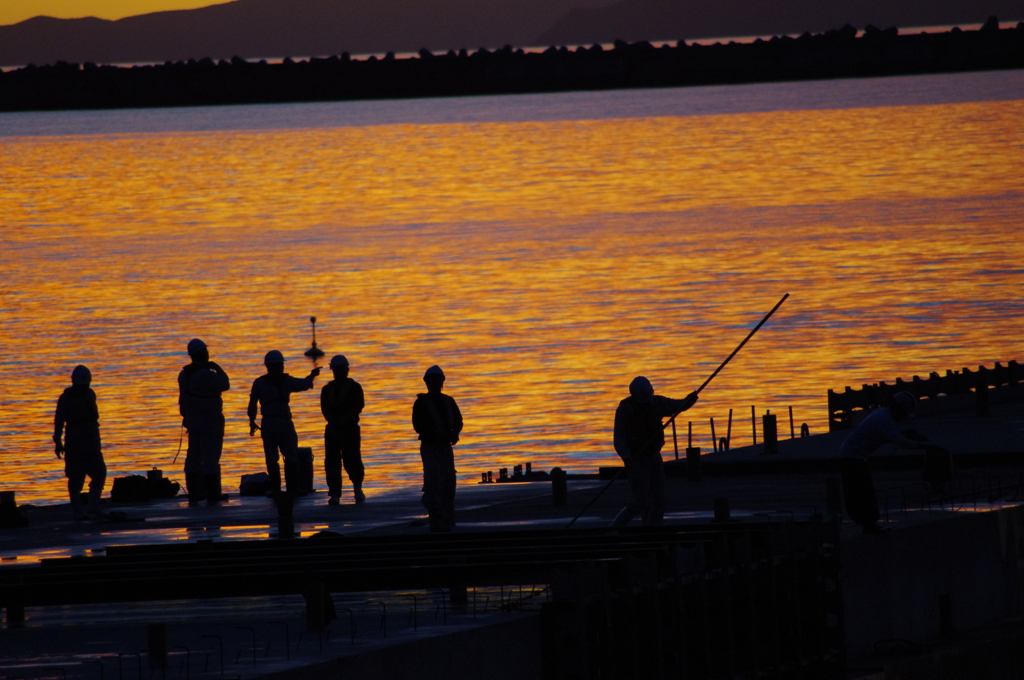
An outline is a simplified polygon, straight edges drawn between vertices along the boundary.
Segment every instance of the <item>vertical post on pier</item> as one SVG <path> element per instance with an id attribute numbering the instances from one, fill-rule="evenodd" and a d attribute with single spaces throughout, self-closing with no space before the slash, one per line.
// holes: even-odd
<path id="1" fill-rule="evenodd" d="M 777 417 L 769 411 L 762 417 L 762 421 L 764 444 L 764 454 L 774 454 L 778 453 Z"/>
<path id="2" fill-rule="evenodd" d="M 990 412 L 988 385 L 988 371 L 984 366 L 980 366 L 978 371 L 975 375 L 975 403 L 977 416 L 988 416 Z"/>
<path id="3" fill-rule="evenodd" d="M 755 406 L 751 404 L 751 411 L 752 433 L 752 444 L 756 446 L 757 442 L 756 415 Z"/>
<path id="4" fill-rule="evenodd" d="M 167 628 L 165 623 L 149 623 L 147 626 L 147 645 L 149 665 L 151 672 L 160 669 L 166 669 L 168 661 L 168 647 Z"/>
<path id="5" fill-rule="evenodd" d="M 696 482 L 701 481 L 701 464 L 700 466 L 701 447 L 688 446 L 686 450 L 687 473 L 689 481 Z"/>
<path id="6" fill-rule="evenodd" d="M 563 506 L 567 504 L 567 476 L 565 471 L 559 467 L 556 467 L 551 470 L 550 476 L 552 484 L 552 490 L 553 504 L 556 506 Z"/>
<path id="7" fill-rule="evenodd" d="M 795 439 L 795 427 L 793 414 L 793 410 L 792 406 L 788 406 L 789 413 L 789 417 L 791 433 L 791 439 Z"/>

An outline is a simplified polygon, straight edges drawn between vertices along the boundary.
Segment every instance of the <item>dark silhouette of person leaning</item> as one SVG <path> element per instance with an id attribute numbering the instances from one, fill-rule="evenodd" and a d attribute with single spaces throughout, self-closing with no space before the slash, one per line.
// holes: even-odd
<path id="1" fill-rule="evenodd" d="M 448 532 L 455 526 L 454 505 L 456 486 L 456 474 L 453 447 L 459 440 L 463 425 L 462 415 L 454 398 L 442 392 L 445 376 L 441 368 L 435 365 L 427 369 L 423 377 L 428 392 L 418 394 L 413 406 L 412 419 L 413 426 L 419 437 L 424 480 L 422 502 L 428 511 L 430 532 Z"/>
<path id="2" fill-rule="evenodd" d="M 271 483 L 271 491 L 277 495 L 281 490 L 281 476 L 279 456 L 284 459 L 286 489 L 290 495 L 298 495 L 302 493 L 298 470 L 297 435 L 292 419 L 289 401 L 292 393 L 310 390 L 321 369 L 316 366 L 306 378 L 295 378 L 284 372 L 284 357 L 280 351 L 272 350 L 265 355 L 266 374 L 257 378 L 253 383 L 247 410 L 250 426 L 250 436 L 254 436 L 256 431 L 260 429 L 268 473 Z M 260 426 L 256 425 L 257 404 L 262 418 Z"/>
<path id="3" fill-rule="evenodd" d="M 91 388 L 91 372 L 85 365 L 78 365 L 73 370 L 71 376 L 72 385 L 64 390 L 58 400 L 55 414 L 53 439 L 57 458 L 64 458 L 68 488 L 74 519 L 81 520 L 89 517 L 102 518 L 100 500 L 107 472 L 102 453 L 97 402 L 95 393 Z M 82 509 L 81 494 L 86 476 L 90 477 L 87 510 Z"/>
<path id="4" fill-rule="evenodd" d="M 844 502 L 847 514 L 852 521 L 862 527 L 865 534 L 878 534 L 887 530 L 878 524 L 879 514 L 877 499 L 868 460 L 869 456 L 886 443 L 909 449 L 923 449 L 927 451 L 946 452 L 942 447 L 932 443 L 915 431 L 901 432 L 898 423 L 912 417 L 916 409 L 916 396 L 904 390 L 891 396 L 889 407 L 876 407 L 854 428 L 843 442 L 839 452 Z"/>

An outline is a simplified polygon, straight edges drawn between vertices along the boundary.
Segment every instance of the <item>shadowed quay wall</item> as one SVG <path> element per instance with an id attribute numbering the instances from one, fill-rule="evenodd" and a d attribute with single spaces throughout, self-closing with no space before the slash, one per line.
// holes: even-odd
<path id="1" fill-rule="evenodd" d="M 853 658 L 871 653 L 877 641 L 898 639 L 922 642 L 955 631 L 968 631 L 986 625 L 1020 617 L 1024 611 L 1022 592 L 1024 581 L 1024 507 L 1019 506 L 991 512 L 960 514 L 945 520 L 904 528 L 879 537 L 860 537 L 845 542 L 842 547 L 844 606 L 848 657 Z"/>

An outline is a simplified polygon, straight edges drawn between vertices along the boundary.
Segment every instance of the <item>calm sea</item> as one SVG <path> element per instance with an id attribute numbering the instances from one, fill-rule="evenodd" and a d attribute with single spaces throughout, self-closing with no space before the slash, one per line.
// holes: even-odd
<path id="1" fill-rule="evenodd" d="M 691 420 L 695 444 L 710 449 L 710 418 L 722 437 L 733 408 L 733 446 L 751 443 L 751 410 L 777 412 L 788 437 L 788 408 L 815 433 L 826 429 L 826 390 L 1024 357 L 1024 246 L 1019 235 L 1024 214 L 1024 71 L 828 82 L 457 99 L 0 115 L 0 373 L 0 488 L 16 490 L 20 502 L 59 502 L 67 495 L 50 439 L 54 404 L 78 362 L 92 368 L 110 476 L 142 473 L 154 465 L 180 479 L 176 378 L 189 338 L 202 337 L 233 380 L 225 399 L 228 429 L 223 462 L 227 488 L 263 465 L 259 439 L 249 439 L 244 406 L 267 349 L 283 350 L 291 373 L 305 376 L 312 314 L 322 349 L 347 355 L 367 395 L 363 434 L 369 493 L 416 488 L 420 459 L 409 416 L 425 367 L 440 363 L 467 419 L 457 458 L 462 484 L 478 480 L 481 472 L 531 462 L 535 469 L 589 470 L 617 462 L 610 444 L 613 411 L 634 375 L 648 375 L 659 392 L 680 398 L 701 383 L 785 292 L 791 298 L 682 418 L 681 447 Z M 323 421 L 318 406 L 318 387 L 291 400 L 300 437 L 321 466 Z"/>

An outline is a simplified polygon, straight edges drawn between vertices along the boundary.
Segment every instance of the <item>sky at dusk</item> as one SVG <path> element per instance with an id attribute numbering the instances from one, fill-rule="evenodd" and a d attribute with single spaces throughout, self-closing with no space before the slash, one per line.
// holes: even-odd
<path id="1" fill-rule="evenodd" d="M 0 25 L 10 25 L 37 16 L 48 16 L 60 18 L 76 18 L 92 16 L 100 18 L 113 20 L 125 17 L 160 11 L 183 9 L 190 9 L 221 3 L 208 0 L 4 0 L 0 5 Z"/>

